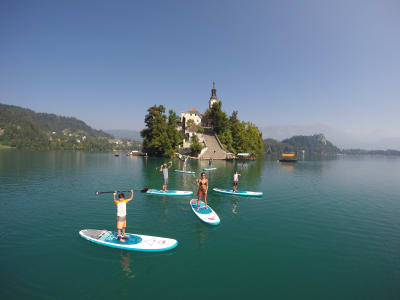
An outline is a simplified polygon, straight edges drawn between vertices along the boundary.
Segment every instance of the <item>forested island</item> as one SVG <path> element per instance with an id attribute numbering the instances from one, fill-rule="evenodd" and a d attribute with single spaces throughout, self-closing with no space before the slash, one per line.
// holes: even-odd
<path id="1" fill-rule="evenodd" d="M 146 128 L 141 131 L 141 135 L 143 138 L 143 152 L 147 152 L 149 156 L 171 157 L 180 151 L 185 151 L 184 140 L 190 141 L 188 149 L 190 154 L 196 158 L 204 147 L 198 137 L 206 132 L 210 137 L 210 131 L 217 136 L 222 147 L 227 153 L 235 154 L 239 152 L 252 152 L 261 155 L 264 153 L 264 144 L 261 133 L 256 125 L 249 122 L 243 122 L 238 119 L 238 112 L 235 110 L 229 118 L 222 110 L 222 101 L 217 101 L 202 115 L 198 114 L 201 119 L 201 123 L 197 124 L 192 120 L 182 121 L 172 109 L 166 115 L 166 108 L 162 105 L 155 105 L 149 108 L 145 118 Z M 199 112 L 193 110 L 194 114 Z"/>
<path id="2" fill-rule="evenodd" d="M 11 148 L 31 150 L 73 150 L 96 151 L 131 150 L 139 147 L 141 143 L 128 140 L 116 139 L 111 135 L 99 130 L 95 130 L 82 121 L 72 117 L 59 116 L 54 114 L 42 113 L 37 113 L 32 110 L 12 105 L 0 104 L 0 148 Z"/>

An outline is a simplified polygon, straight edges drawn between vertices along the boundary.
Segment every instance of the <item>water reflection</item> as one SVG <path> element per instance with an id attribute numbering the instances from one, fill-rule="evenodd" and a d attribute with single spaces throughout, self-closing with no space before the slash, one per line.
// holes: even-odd
<path id="1" fill-rule="evenodd" d="M 132 271 L 130 257 L 131 253 L 127 251 L 122 250 L 120 253 L 121 253 L 121 264 L 122 270 L 125 276 L 129 279 L 136 278 L 136 274 Z"/>
<path id="2" fill-rule="evenodd" d="M 203 248 L 205 244 L 207 236 L 207 229 L 205 225 L 199 222 L 197 222 L 197 231 L 199 238 L 199 244 L 200 248 Z"/>
<path id="3" fill-rule="evenodd" d="M 162 197 L 162 212 L 161 219 L 164 220 L 168 219 L 168 203 L 166 197 Z"/>
<path id="4" fill-rule="evenodd" d="M 235 199 L 233 199 L 232 202 L 232 212 L 235 216 L 238 212 L 238 201 Z"/>
<path id="5" fill-rule="evenodd" d="M 280 163 L 281 166 L 283 170 L 287 171 L 291 173 L 293 173 L 296 165 L 296 163 Z"/>

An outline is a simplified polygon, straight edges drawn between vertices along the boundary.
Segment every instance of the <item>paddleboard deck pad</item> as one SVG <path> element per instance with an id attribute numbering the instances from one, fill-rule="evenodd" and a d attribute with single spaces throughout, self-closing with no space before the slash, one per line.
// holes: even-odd
<path id="1" fill-rule="evenodd" d="M 235 192 L 233 190 L 229 189 L 225 189 L 213 188 L 213 191 L 224 194 L 226 194 L 238 196 L 256 197 L 260 197 L 263 196 L 263 192 L 254 192 L 250 191 L 238 190 Z"/>
<path id="2" fill-rule="evenodd" d="M 193 211 L 200 220 L 208 224 L 213 225 L 217 225 L 221 222 L 219 217 L 212 209 L 208 204 L 206 209 L 205 205 L 206 204 L 202 201 L 199 202 L 199 210 L 197 210 L 197 199 L 192 199 L 190 202 Z"/>
<path id="3" fill-rule="evenodd" d="M 188 174 L 195 174 L 195 172 L 191 171 L 177 170 L 174 171 L 176 172 Z"/>
<path id="4" fill-rule="evenodd" d="M 154 189 L 150 189 L 146 191 L 146 194 L 156 195 L 165 196 L 192 196 L 194 192 L 190 191 L 186 191 L 170 190 L 166 190 L 166 192 L 161 191 L 163 190 Z"/>
<path id="5" fill-rule="evenodd" d="M 125 239 L 124 237 L 125 242 L 122 242 L 117 239 L 117 233 L 112 231 L 91 229 L 84 229 L 79 232 L 80 236 L 85 239 L 92 242 L 105 246 L 127 250 L 136 251 L 145 251 L 149 252 L 162 251 L 166 251 L 175 248 L 179 243 L 174 239 L 159 237 L 133 234 L 127 233 Z"/>
<path id="6" fill-rule="evenodd" d="M 203 171 L 209 171 L 216 170 L 216 168 L 203 168 Z"/>

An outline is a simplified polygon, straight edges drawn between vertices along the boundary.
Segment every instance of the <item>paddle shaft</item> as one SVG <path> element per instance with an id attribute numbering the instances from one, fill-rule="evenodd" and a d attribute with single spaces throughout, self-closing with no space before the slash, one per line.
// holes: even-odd
<path id="1" fill-rule="evenodd" d="M 106 191 L 104 192 L 96 192 L 96 195 L 105 194 L 115 193 L 114 192 L 116 191 Z M 141 189 L 141 192 L 145 192 L 149 189 L 145 187 L 146 188 Z M 120 191 L 118 190 L 117 192 L 131 192 L 131 190 Z"/>
<path id="2" fill-rule="evenodd" d="M 105 194 L 115 193 L 114 192 L 116 191 L 105 191 L 103 192 L 96 192 L 96 195 Z M 119 189 L 117 192 L 130 192 L 130 190 L 123 191 L 119 191 Z"/>

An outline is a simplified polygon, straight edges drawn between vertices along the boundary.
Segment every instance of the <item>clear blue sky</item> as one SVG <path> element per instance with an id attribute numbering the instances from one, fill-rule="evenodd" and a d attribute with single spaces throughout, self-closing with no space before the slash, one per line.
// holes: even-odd
<path id="1" fill-rule="evenodd" d="M 321 122 L 333 127 L 360 132 L 367 130 L 380 130 L 383 136 L 399 136 L 400 118 L 400 1 L 396 0 L 275 1 L 32 1 L 1 0 L 0 5 L 0 102 L 26 107 L 37 111 L 77 117 L 95 128 L 106 129 L 141 129 L 147 108 L 154 104 L 161 104 L 179 113 L 193 107 L 201 111 L 206 109 L 213 79 L 217 86 L 217 94 L 223 102 L 223 108 L 229 113 L 233 110 L 239 110 L 239 118 L 253 122 L 262 127 L 277 124 L 306 124 Z"/>

